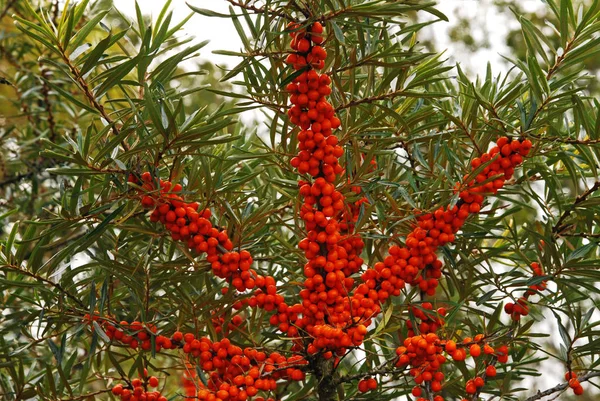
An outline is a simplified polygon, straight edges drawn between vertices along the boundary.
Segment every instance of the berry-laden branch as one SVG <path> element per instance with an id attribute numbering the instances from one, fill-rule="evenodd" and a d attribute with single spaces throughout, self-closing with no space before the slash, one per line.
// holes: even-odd
<path id="1" fill-rule="evenodd" d="M 194 374 L 184 374 L 186 396 L 209 401 L 241 401 L 273 393 L 282 381 L 303 381 L 307 372 L 315 377 L 319 401 L 330 401 L 336 398 L 336 384 L 357 379 L 360 392 L 374 391 L 379 385 L 371 375 L 408 372 L 416 384 L 411 393 L 420 401 L 442 401 L 443 374 L 441 368 L 449 356 L 456 361 L 464 361 L 468 356 L 482 359 L 485 372 L 466 382 L 465 393 L 475 398 L 485 384 L 496 376 L 495 364 L 508 362 L 508 346 L 498 337 L 482 334 L 457 340 L 440 338 L 437 333 L 444 323 L 445 307 L 434 311 L 430 302 L 408 308 L 418 324 L 407 322 L 408 336 L 396 350 L 397 358 L 367 375 L 351 375 L 339 378 L 336 370 L 341 358 L 362 345 L 373 321 L 390 297 L 399 295 L 406 286 L 418 287 L 422 294 L 435 296 L 443 262 L 436 255 L 439 247 L 452 243 L 468 217 L 479 213 L 487 195 L 498 193 L 533 147 L 529 140 L 500 137 L 492 149 L 471 161 L 471 170 L 454 189 L 459 199 L 455 205 L 441 206 L 430 213 L 415 211 L 415 226 L 406 237 L 404 246 L 391 245 L 385 259 L 366 269 L 361 254 L 365 245 L 355 226 L 360 206 L 367 198 L 350 203 L 346 196 L 361 194 L 361 189 L 340 181 L 345 169 L 339 162 L 344 151 L 335 132 L 342 125 L 327 97 L 331 94 L 331 80 L 327 74 L 318 72 L 324 68 L 327 51 L 322 47 L 324 27 L 318 22 L 310 24 L 289 23 L 292 51 L 285 61 L 297 72 L 286 88 L 292 104 L 288 112 L 290 122 L 300 128 L 297 135 L 299 152 L 290 162 L 300 175 L 299 192 L 302 203 L 299 213 L 306 230 L 306 237 L 298 242 L 306 258 L 300 299 L 289 305 L 272 277 L 261 275 L 252 268 L 253 258 L 247 250 L 235 249 L 227 232 L 212 226 L 210 211 L 183 199 L 181 185 L 162 180 L 147 172 L 140 176 L 130 175 L 129 182 L 139 190 L 142 205 L 152 210 L 150 218 L 170 231 L 173 240 L 181 242 L 198 255 L 205 255 L 215 275 L 228 283 L 223 292 L 235 291 L 234 296 L 246 295 L 232 305 L 239 312 L 226 328 L 220 316 L 214 316 L 213 323 L 224 338 L 217 340 L 177 331 L 170 336 L 159 335 L 156 327 L 138 322 L 120 322 L 94 314 L 86 317 L 96 330 L 100 326 L 111 341 L 144 351 L 183 350 L 190 365 L 199 367 L 208 377 L 206 384 L 199 383 Z M 289 355 L 252 347 L 242 348 L 232 343 L 226 334 L 243 324 L 242 314 L 245 307 L 259 308 L 272 313 L 269 322 L 289 338 Z M 514 321 L 527 314 L 526 299 L 536 290 L 543 291 L 545 282 L 529 288 L 522 300 L 507 308 Z M 141 391 L 132 383 L 131 388 L 116 388 L 117 393 Z M 540 265 L 532 264 L 535 275 L 543 274 Z M 583 391 L 574 383 L 574 392 Z"/>

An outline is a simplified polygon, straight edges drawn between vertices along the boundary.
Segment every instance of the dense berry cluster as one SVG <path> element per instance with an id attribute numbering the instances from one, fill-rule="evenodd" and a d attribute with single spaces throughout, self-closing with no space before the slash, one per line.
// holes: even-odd
<path id="1" fill-rule="evenodd" d="M 338 163 L 343 152 L 333 131 L 341 125 L 326 97 L 331 93 L 329 76 L 315 71 L 323 67 L 326 54 L 321 48 L 323 27 L 316 23 L 305 28 L 291 23 L 292 49 L 296 51 L 286 61 L 300 72 L 287 87 L 292 105 L 288 113 L 291 122 L 299 126 L 299 154 L 290 161 L 300 174 L 308 174 L 312 179 L 300 181 L 300 192 L 303 202 L 300 213 L 308 234 L 299 244 L 306 257 L 304 288 L 301 292 L 302 304 L 291 306 L 291 314 L 281 313 L 271 320 L 294 337 L 300 330 L 311 338 L 306 350 L 311 354 L 321 351 L 326 358 L 333 353 L 343 355 L 348 348 L 361 345 L 373 317 L 380 313 L 382 304 L 392 296 L 398 296 L 406 284 L 419 287 L 423 294 L 434 295 L 441 275 L 442 264 L 435 254 L 439 247 L 454 242 L 455 236 L 470 215 L 480 212 L 486 194 L 495 194 L 513 174 L 515 168 L 531 150 L 531 142 L 527 140 L 511 140 L 504 136 L 486 153 L 472 161 L 472 170 L 455 189 L 460 199 L 457 204 L 439 208 L 430 214 L 416 211 L 417 225 L 406 237 L 405 246 L 391 246 L 387 257 L 362 273 L 360 283 L 355 283 L 352 275 L 360 271 L 363 262 L 360 256 L 364 243 L 352 230 L 352 223 L 344 225 L 344 220 L 352 222 L 352 205 L 347 205 L 344 194 L 334 185 L 344 168 Z M 443 323 L 444 307 L 433 313 L 431 303 L 424 303 L 422 308 L 411 307 L 412 314 L 419 320 L 419 327 L 408 326 L 409 334 L 404 347 L 398 348 L 399 365 L 409 364 L 417 385 L 429 380 L 431 392 L 440 392 L 443 375 L 438 369 L 445 359 L 440 341 L 435 332 Z M 455 360 L 465 360 L 467 353 L 465 347 L 458 347 L 450 353 Z M 477 341 L 468 348 L 472 356 L 477 357 L 483 352 Z M 467 392 L 479 387 L 483 379 L 478 377 L 468 383 Z M 486 343 L 483 348 L 484 354 L 494 354 L 494 349 Z M 368 380 L 362 380 L 359 391 L 369 390 Z M 490 365 L 490 374 L 496 368 Z"/>
<path id="2" fill-rule="evenodd" d="M 212 271 L 216 276 L 224 279 L 240 292 L 251 289 L 264 287 L 265 280 L 270 278 L 259 275 L 251 266 L 254 259 L 247 250 L 233 251 L 233 244 L 225 230 L 214 227 L 210 221 L 211 211 L 207 208 L 200 210 L 198 202 L 185 202 L 181 194 L 183 187 L 179 184 L 174 185 L 170 182 L 155 178 L 148 172 L 144 172 L 139 178 L 131 174 L 128 181 L 137 184 L 141 184 L 141 190 L 146 191 L 140 200 L 144 207 L 153 209 L 150 216 L 152 221 L 164 224 L 174 240 L 184 242 L 192 250 L 199 254 L 206 254 L 207 261 L 211 263 Z"/>
<path id="3" fill-rule="evenodd" d="M 291 47 L 295 51 L 286 59 L 299 73 L 287 87 L 292 105 L 288 113 L 291 123 L 299 126 L 298 140 L 299 154 L 291 160 L 291 164 L 301 174 L 308 174 L 311 178 L 300 181 L 300 195 L 304 201 L 299 214 L 305 225 L 308 235 L 299 244 L 306 257 L 304 288 L 299 292 L 303 302 L 291 307 L 292 314 L 287 316 L 290 323 L 285 326 L 288 335 L 295 336 L 299 332 L 309 341 L 304 345 L 309 354 L 320 352 L 327 358 L 334 354 L 343 355 L 348 348 L 361 345 L 372 317 L 380 311 L 377 299 L 361 297 L 354 300 L 350 296 L 355 286 L 354 280 L 351 276 L 359 271 L 364 263 L 360 256 L 364 245 L 362 239 L 353 232 L 357 211 L 364 199 L 348 205 L 345 194 L 335 184 L 344 170 L 339 162 L 343 149 L 334 133 L 341 123 L 327 97 L 331 92 L 331 80 L 328 75 L 316 71 L 324 67 L 326 52 L 320 45 L 323 41 L 323 26 L 316 22 L 306 28 L 290 23 Z M 360 194 L 360 187 L 353 187 L 352 191 Z"/>
<path id="4" fill-rule="evenodd" d="M 84 316 L 87 322 L 99 322 L 109 338 L 133 348 L 139 347 L 143 350 L 151 350 L 151 337 L 154 337 L 156 352 L 166 349 L 181 349 L 187 356 L 189 361 L 194 363 L 207 373 L 208 379 L 207 385 L 194 382 L 194 375 L 187 375 L 185 383 L 186 395 L 194 392 L 193 396 L 200 400 L 215 401 L 235 400 L 244 401 L 256 395 L 260 391 L 269 392 L 277 389 L 277 380 L 300 381 L 305 378 L 305 368 L 307 363 L 301 356 L 295 355 L 286 357 L 276 352 L 269 353 L 249 347 L 243 349 L 233 344 L 226 338 L 219 341 L 213 341 L 206 337 L 197 337 L 191 333 L 176 332 L 170 337 L 158 335 L 156 327 L 152 325 L 145 325 L 136 321 L 131 323 L 123 322 L 117 323 L 109 319 L 101 319 L 98 314 Z M 137 401 L 128 397 L 133 392 L 125 391 L 123 400 Z M 150 384 L 154 383 L 154 379 L 150 378 Z"/>
<path id="5" fill-rule="evenodd" d="M 528 290 L 526 290 L 523 296 L 517 299 L 516 303 L 509 302 L 505 304 L 504 311 L 511 316 L 512 319 L 516 321 L 520 320 L 521 316 L 527 316 L 529 313 L 528 298 L 536 293 L 536 291 L 540 292 L 545 290 L 547 286 L 547 281 L 545 280 L 537 284 L 530 285 Z M 529 266 L 533 269 L 534 276 L 540 277 L 545 275 L 544 274 L 542 269 L 538 262 L 534 262 Z"/>
<path id="6" fill-rule="evenodd" d="M 405 247 L 394 246 L 390 247 L 388 257 L 374 266 L 374 270 L 367 270 L 362 276 L 366 286 L 370 285 L 382 303 L 391 293 L 386 290 L 381 297 L 381 288 L 402 288 L 405 283 L 419 287 L 422 292 L 434 296 L 441 273 L 441 263 L 435 253 L 439 247 L 454 241 L 456 234 L 470 214 L 479 213 L 486 194 L 497 192 L 512 175 L 516 166 L 520 164 L 531 148 L 530 141 L 510 140 L 503 136 L 490 151 L 472 161 L 472 173 L 464 175 L 464 182 L 455 187 L 460 199 L 457 205 L 437 208 L 433 213 L 418 213 L 417 226 L 406 236 Z M 428 335 L 430 340 L 434 339 L 433 335 L 442 323 L 446 312 L 443 307 L 437 314 L 424 312 L 432 309 L 432 304 L 425 302 L 420 309 L 412 307 L 412 313 L 420 322 L 418 329 L 422 336 Z M 421 366 L 425 363 L 418 356 L 418 352 L 408 352 L 406 345 L 397 349 L 403 363 L 411 362 L 413 366 Z M 464 347 L 453 348 L 454 341 L 447 341 L 445 350 L 455 360 L 460 361 L 466 358 L 467 352 Z M 420 344 L 433 350 L 433 346 L 428 346 L 425 338 L 414 337 L 415 329 L 411 323 L 409 327 L 409 341 L 418 340 L 414 347 Z M 476 378 L 468 383 L 466 390 L 470 393 L 483 381 Z M 472 344 L 469 349 L 472 356 L 477 357 L 482 353 L 479 344 Z M 495 350 L 486 344 L 484 350 L 486 354 L 493 354 Z M 436 384 L 431 386 L 432 393 L 441 387 Z M 431 361 L 426 365 L 431 369 Z M 415 361 L 408 355 L 414 355 Z M 357 294 L 361 288 L 362 284 L 357 289 Z M 420 384 L 416 376 L 415 381 Z"/>
<path id="7" fill-rule="evenodd" d="M 404 340 L 403 346 L 397 348 L 396 353 L 398 356 L 397 366 L 402 367 L 410 364 L 411 368 L 409 372 L 414 378 L 416 384 L 420 385 L 424 382 L 428 382 L 433 392 L 437 392 L 441 391 L 441 383 L 444 379 L 444 375 L 440 370 L 440 366 L 446 361 L 446 357 L 442 354 L 443 349 L 441 342 L 437 335 L 433 333 L 411 337 Z M 421 388 L 416 386 L 413 390 L 413 395 L 417 397 L 421 396 Z"/>
<path id="8" fill-rule="evenodd" d="M 157 377 L 151 375 L 151 377 L 143 379 L 138 378 L 131 380 L 130 384 L 126 385 L 120 384 L 115 385 L 111 390 L 112 394 L 119 397 L 123 401 L 167 401 L 167 398 L 158 391 L 148 391 L 147 388 L 150 387 L 154 388 L 158 387 L 159 381 Z"/>
<path id="9" fill-rule="evenodd" d="M 211 401 L 237 400 L 242 401 L 254 396 L 260 391 L 269 392 L 277 389 L 277 380 L 282 379 L 299 381 L 304 379 L 305 375 L 303 369 L 306 363 L 300 356 L 293 356 L 288 358 L 276 352 L 267 353 L 250 347 L 244 348 L 234 345 L 226 338 L 219 341 L 212 341 L 206 337 L 196 338 L 190 333 L 183 334 L 179 332 L 174 334 L 184 342 L 183 351 L 197 359 L 198 366 L 208 374 L 207 385 L 198 382 L 197 399 Z"/>

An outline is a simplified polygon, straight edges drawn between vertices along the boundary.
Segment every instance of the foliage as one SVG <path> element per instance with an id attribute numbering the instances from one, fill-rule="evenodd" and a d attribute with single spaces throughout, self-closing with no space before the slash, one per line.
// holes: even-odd
<path id="1" fill-rule="evenodd" d="M 213 224 L 227 231 L 235 247 L 250 251 L 260 274 L 274 276 L 285 299 L 298 299 L 306 260 L 297 243 L 307 234 L 299 216 L 298 175 L 289 161 L 297 152 L 298 131 L 287 118 L 288 98 L 285 88 L 296 76 L 284 62 L 289 50 L 287 23 L 321 21 L 326 28 L 327 70 L 332 80 L 331 100 L 341 121 L 345 174 L 338 184 L 358 186 L 369 201 L 361 206 L 355 230 L 364 240 L 363 260 L 370 268 L 387 256 L 388 246 L 404 244 L 415 223 L 415 209 L 427 212 L 459 202 L 453 188 L 471 171 L 471 160 L 486 152 L 500 136 L 528 139 L 535 145 L 510 183 L 489 199 L 481 213 L 468 219 L 453 243 L 439 248 L 445 266 L 437 293 L 433 298 L 410 286 L 383 305 L 361 348 L 347 353 L 335 371 L 337 399 L 366 399 L 357 389 L 357 379 L 374 376 L 381 384 L 367 397 L 383 401 L 408 396 L 415 382 L 406 371 L 394 367 L 395 349 L 408 334 L 407 321 L 417 322 L 412 308 L 430 302 L 449 311 L 439 337 L 460 340 L 482 333 L 510 346 L 510 359 L 482 389 L 482 398 L 523 399 L 536 394 L 522 384 L 537 375 L 540 361 L 550 359 L 561 373 L 571 370 L 594 377 L 598 370 L 599 228 L 600 105 L 587 88 L 598 80 L 585 72 L 583 65 L 596 57 L 600 48 L 600 6 L 597 0 L 580 9 L 569 0 L 547 1 L 554 30 L 543 34 L 540 27 L 521 15 L 523 57 L 506 56 L 514 66 L 508 74 L 471 78 L 419 43 L 418 31 L 445 18 L 432 3 L 370 0 L 284 1 L 232 1 L 229 15 L 191 6 L 193 12 L 234 22 L 244 49 L 222 52 L 242 59 L 217 82 L 211 66 L 193 71 L 181 69 L 182 61 L 195 57 L 206 43 L 178 37 L 182 24 L 171 22 L 170 0 L 152 23 L 140 14 L 131 23 L 107 2 L 68 2 L 63 6 L 6 0 L 1 5 L 2 34 L 0 44 L 3 109 L 0 185 L 2 319 L 0 323 L 0 391 L 5 399 L 109 399 L 110 386 L 136 376 L 145 368 L 167 380 L 162 394 L 181 397 L 180 378 L 188 368 L 183 352 L 140 352 L 110 341 L 98 323 L 91 327 L 82 317 L 91 313 L 158 326 L 159 333 L 187 332 L 221 339 L 211 320 L 217 315 L 229 323 L 237 313 L 233 292 L 222 294 L 223 281 L 211 274 L 211 264 L 171 237 L 163 226 L 151 222 L 141 204 L 137 185 L 127 178 L 145 172 L 183 185 L 185 198 L 213 211 Z M 244 308 L 246 323 L 227 336 L 236 344 L 290 353 L 290 340 L 269 325 L 270 312 Z M 486 368 L 470 359 L 445 365 L 444 399 L 462 399 L 466 382 Z M 314 371 L 303 384 L 292 382 L 278 388 L 277 400 L 316 399 L 322 378 Z M 501 308 L 546 279 L 549 290 L 532 296 L 529 316 L 513 322 Z M 260 125 L 244 124 L 236 117 L 246 110 L 260 112 Z M 529 265 L 539 261 L 545 275 L 533 278 Z M 407 14 L 434 16 L 427 22 L 415 23 Z M 587 383 L 587 397 L 594 400 L 599 391 Z M 376 168 L 362 161 L 376 159 Z"/>

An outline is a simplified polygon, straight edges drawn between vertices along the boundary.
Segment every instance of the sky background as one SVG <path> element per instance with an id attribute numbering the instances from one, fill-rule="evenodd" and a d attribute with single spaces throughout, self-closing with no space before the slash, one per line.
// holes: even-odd
<path id="1" fill-rule="evenodd" d="M 446 54 L 451 62 L 466 64 L 467 69 L 474 73 L 484 74 L 488 61 L 492 64 L 494 72 L 507 71 L 507 65 L 499 54 L 509 54 L 508 48 L 505 43 L 505 36 L 511 26 L 518 26 L 516 19 L 509 13 L 499 13 L 496 7 L 492 6 L 492 0 L 444 0 L 436 7 L 448 16 L 450 22 L 439 22 L 424 33 L 435 42 L 439 49 L 447 49 Z M 195 14 L 184 28 L 184 33 L 195 37 L 199 40 L 210 40 L 209 44 L 202 50 L 201 57 L 219 65 L 232 66 L 236 64 L 235 58 L 212 54 L 213 50 L 225 50 L 236 51 L 241 48 L 241 42 L 231 21 L 224 18 L 213 18 Z M 466 50 L 463 46 L 451 43 L 448 38 L 451 27 L 456 24 L 459 15 L 471 20 L 472 33 L 475 39 L 479 41 L 485 36 L 490 46 L 479 50 L 475 53 Z M 210 9 L 217 12 L 228 14 L 229 3 L 224 0 L 188 0 L 187 3 L 197 7 Z M 143 13 L 156 17 L 164 4 L 164 0 L 142 0 L 138 2 Z M 181 21 L 191 12 L 185 0 L 172 0 L 173 21 Z M 118 0 L 114 2 L 120 11 L 133 17 L 135 16 L 135 0 Z M 545 7 L 541 0 L 525 0 L 518 2 L 529 12 Z"/>

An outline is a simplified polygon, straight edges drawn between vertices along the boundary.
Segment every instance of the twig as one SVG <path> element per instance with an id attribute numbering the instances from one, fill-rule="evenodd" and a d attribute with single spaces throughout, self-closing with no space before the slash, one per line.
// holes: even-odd
<path id="1" fill-rule="evenodd" d="M 32 176 L 33 172 L 29 171 L 31 172 L 16 175 L 8 178 L 0 182 L 0 189 L 5 186 L 15 183 L 19 182 Z"/>
<path id="2" fill-rule="evenodd" d="M 591 195 L 597 190 L 600 189 L 600 181 L 596 181 L 593 186 L 583 193 L 576 198 L 573 204 L 568 207 L 563 213 L 553 227 L 551 231 L 555 234 L 560 234 L 568 226 L 563 223 L 571 214 L 579 204 L 583 202 Z"/>
<path id="3" fill-rule="evenodd" d="M 47 118 L 49 133 L 49 138 L 48 138 L 51 142 L 55 142 L 56 138 L 56 126 L 51 104 L 50 101 L 50 89 L 48 83 L 51 73 L 48 69 L 44 67 L 41 61 L 39 63 L 40 68 L 41 82 L 42 80 L 41 92 L 43 97 L 43 101 L 45 106 L 45 110 L 47 114 Z"/>
<path id="4" fill-rule="evenodd" d="M 574 42 L 576 38 L 575 35 L 574 37 L 570 39 L 567 43 L 563 52 L 560 56 L 557 56 L 554 65 L 549 69 L 547 74 L 546 76 L 546 80 L 549 80 L 559 68 L 566 56 Z"/>
<path id="5" fill-rule="evenodd" d="M 293 21 L 294 19 L 284 12 L 276 10 L 258 7 L 251 5 L 247 4 L 243 4 L 234 0 L 225 0 L 232 5 L 238 7 L 251 11 L 256 14 L 265 14 L 278 16 Z"/>
<path id="6" fill-rule="evenodd" d="M 0 269 L 7 268 L 14 271 L 30 277 L 34 279 L 43 283 L 48 284 L 53 287 L 66 296 L 75 302 L 80 308 L 85 309 L 86 307 L 80 300 L 70 293 L 64 289 L 61 285 L 50 280 L 42 277 L 36 274 L 23 269 L 17 266 L 9 264 L 3 264 L 5 265 L 0 265 Z"/>
<path id="7" fill-rule="evenodd" d="M 408 91 L 403 90 L 399 90 L 375 96 L 359 99 L 353 100 L 347 103 L 336 108 L 336 111 L 356 106 L 357 105 L 365 103 L 371 103 L 380 100 L 388 99 L 392 99 L 395 97 L 404 95 Z"/>
<path id="8" fill-rule="evenodd" d="M 103 389 L 105 390 L 100 390 L 95 392 L 82 395 L 75 397 L 66 398 L 62 399 L 59 399 L 59 401 L 75 401 L 87 399 L 96 395 L 103 394 L 111 391 L 111 389 Z"/>
<path id="9" fill-rule="evenodd" d="M 591 139 L 583 140 L 566 138 L 554 137 L 545 137 L 540 135 L 528 134 L 529 137 L 535 138 L 541 141 L 553 142 L 557 142 L 569 144 L 591 145 L 600 143 L 600 139 Z"/>
<path id="10" fill-rule="evenodd" d="M 112 128 L 113 134 L 117 136 L 120 134 L 120 130 L 115 122 L 108 114 L 104 108 L 104 106 L 98 102 L 79 70 L 71 61 L 67 55 L 65 50 L 60 44 L 57 46 L 63 60 L 70 70 L 77 83 L 90 103 L 101 115 L 104 119 Z M 129 146 L 124 140 L 120 143 L 125 151 L 129 151 Z"/>
<path id="11" fill-rule="evenodd" d="M 552 388 L 548 389 L 544 391 L 539 391 L 534 395 L 527 398 L 523 401 L 534 401 L 557 392 L 565 390 L 570 385 L 567 383 L 561 383 Z M 600 372 L 590 372 L 578 377 L 579 382 L 584 382 L 589 380 L 595 377 L 600 377 Z"/>
<path id="12" fill-rule="evenodd" d="M 575 233 L 571 234 L 563 234 L 563 236 L 568 237 L 573 237 L 592 238 L 600 238 L 600 233 Z"/>
<path id="13" fill-rule="evenodd" d="M 390 360 L 386 360 L 372 371 L 352 375 L 348 375 L 340 377 L 334 382 L 334 386 L 335 385 L 346 382 L 350 382 L 367 377 L 379 374 L 380 375 L 385 375 L 393 373 L 398 372 L 398 369 L 394 367 L 390 368 L 385 367 L 391 364 L 393 365 L 397 359 L 397 357 Z"/>

